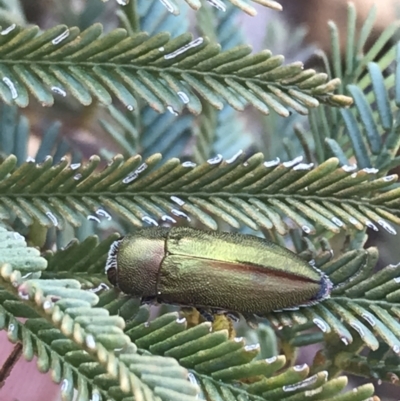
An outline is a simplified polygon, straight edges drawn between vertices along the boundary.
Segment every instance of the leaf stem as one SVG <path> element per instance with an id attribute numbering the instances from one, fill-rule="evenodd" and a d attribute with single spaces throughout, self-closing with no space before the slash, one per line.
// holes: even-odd
<path id="1" fill-rule="evenodd" d="M 13 349 L 11 353 L 6 360 L 0 370 L 0 389 L 3 387 L 7 379 L 11 373 L 13 368 L 20 358 L 22 354 L 22 348 L 23 350 L 22 344 L 18 342 Z"/>

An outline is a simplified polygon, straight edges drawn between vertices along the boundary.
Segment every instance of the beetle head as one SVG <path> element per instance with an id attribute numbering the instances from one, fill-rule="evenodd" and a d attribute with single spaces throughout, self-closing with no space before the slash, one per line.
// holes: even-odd
<path id="1" fill-rule="evenodd" d="M 118 285 L 118 272 L 117 257 L 120 244 L 122 241 L 123 237 L 118 240 L 114 241 L 111 245 L 108 255 L 106 264 L 105 269 L 108 279 L 112 285 L 117 287 Z"/>

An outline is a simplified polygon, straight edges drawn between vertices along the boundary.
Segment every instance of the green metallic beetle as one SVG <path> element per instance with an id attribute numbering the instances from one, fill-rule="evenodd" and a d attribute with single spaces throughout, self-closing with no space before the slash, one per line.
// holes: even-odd
<path id="1" fill-rule="evenodd" d="M 184 227 L 162 228 L 156 227 L 141 229 L 114 242 L 110 249 L 106 266 L 106 271 L 109 281 L 124 293 L 140 298 L 143 303 L 165 303 L 197 308 L 206 320 L 212 320 L 212 314 L 223 313 L 236 319 L 240 313 L 250 322 L 255 315 L 264 316 L 272 311 L 287 309 L 296 309 L 301 306 L 308 306 L 328 298 L 333 285 L 325 274 L 290 251 L 266 240 L 254 236 L 210 231 L 205 231 Z"/>

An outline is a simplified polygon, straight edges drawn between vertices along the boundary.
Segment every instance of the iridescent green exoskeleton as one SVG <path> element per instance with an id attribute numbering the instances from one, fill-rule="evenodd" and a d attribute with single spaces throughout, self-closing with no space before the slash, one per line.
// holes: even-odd
<path id="1" fill-rule="evenodd" d="M 254 236 L 219 232 L 205 231 L 185 227 L 157 228 L 141 229 L 113 243 L 109 252 L 106 269 L 109 280 L 124 293 L 141 298 L 143 302 L 156 302 L 196 307 L 205 316 L 210 319 L 213 313 L 226 313 L 235 316 L 239 313 L 248 318 L 255 315 L 263 316 L 272 311 L 297 308 L 318 302 L 328 297 L 332 287 L 330 280 L 320 271 L 290 251 L 266 240 Z"/>

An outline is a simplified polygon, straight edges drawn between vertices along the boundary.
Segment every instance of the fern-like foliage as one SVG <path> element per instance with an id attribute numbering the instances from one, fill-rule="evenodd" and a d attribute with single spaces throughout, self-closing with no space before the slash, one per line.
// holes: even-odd
<path id="1" fill-rule="evenodd" d="M 266 29 L 266 50 L 253 54 L 235 20 L 242 10 L 254 16 L 252 2 L 245 0 L 121 0 L 105 5 L 97 0 L 89 0 L 76 9 L 61 1 L 51 28 L 43 30 L 27 23 L 20 2 L 0 2 L 0 102 L 0 162 L 0 329 L 6 329 L 9 341 L 22 344 L 23 356 L 30 361 L 36 356 L 39 372 L 50 372 L 53 381 L 60 384 L 63 400 L 72 400 L 76 390 L 80 401 L 176 401 L 241 401 L 284 400 L 357 401 L 378 400 L 371 383 L 347 390 L 348 379 L 342 372 L 398 384 L 400 355 L 400 266 L 390 263 L 399 260 L 399 254 L 378 263 L 378 250 L 367 239 L 366 230 L 396 233 L 395 224 L 400 224 L 400 191 L 396 175 L 388 171 L 399 164 L 399 77 L 400 45 L 396 44 L 398 22 L 388 27 L 369 50 L 364 49 L 370 35 L 376 10 L 372 9 L 358 34 L 355 7 L 349 4 L 345 55 L 339 53 L 341 31 L 331 22 L 332 57 L 319 53 L 326 72 L 304 69 L 301 62 L 311 50 L 302 44 L 303 34 L 287 28 L 278 19 Z M 260 329 L 248 328 L 243 320 L 234 324 L 224 316 L 216 316 L 213 323 L 204 322 L 198 313 L 172 306 L 149 307 L 111 287 L 103 268 L 114 240 L 138 227 L 176 224 L 223 230 L 233 229 L 264 236 L 294 251 L 328 276 L 334 286 L 329 297 L 318 304 L 273 312 L 259 318 Z M 95 136 L 100 124 L 109 137 L 89 154 L 101 153 L 88 159 L 60 135 L 60 125 L 50 111 L 43 119 L 40 107 L 55 104 L 65 132 Z M 311 345 L 320 347 L 311 366 L 296 364 L 297 349 Z M 253 0 L 277 11 L 281 6 L 274 0 Z M 289 49 L 289 65 L 279 54 Z M 39 145 L 30 139 L 43 131 Z"/>
<path id="2" fill-rule="evenodd" d="M 51 156 L 53 166 L 54 165 L 70 158 L 72 165 L 78 163 L 83 159 L 79 149 L 71 145 L 67 139 L 61 135 L 61 124 L 57 121 L 51 124 L 43 130 L 37 150 L 33 153 L 29 151 L 31 126 L 27 117 L 21 114 L 15 106 L 2 105 L 0 112 L 1 117 L 0 124 L 0 157 L 3 161 L 10 154 L 16 155 L 17 159 L 17 166 L 29 161 L 40 163 L 49 161 L 48 157 Z M 49 232 L 41 227 L 37 227 L 38 230 L 31 234 L 30 241 L 37 246 L 42 246 L 44 242 L 52 243 L 52 241 L 56 241 L 58 248 L 69 242 L 73 238 L 83 239 L 87 236 L 93 234 L 94 224 L 89 221 L 85 218 L 81 218 L 81 225 L 77 228 L 68 226 L 62 231 L 51 228 Z M 27 227 L 20 224 L 18 219 L 15 215 L 7 222 L 14 227 L 18 227 L 20 233 L 27 235 L 28 233 Z"/>
<path id="3" fill-rule="evenodd" d="M 243 121 L 235 117 L 235 110 L 229 106 L 224 108 L 221 112 L 217 112 L 214 108 L 206 105 L 197 120 L 197 124 L 194 130 L 194 134 L 196 138 L 196 146 L 193 152 L 193 159 L 197 162 L 204 162 L 213 156 L 220 154 L 229 157 L 249 148 L 252 142 L 252 137 L 247 133 Z M 196 15 L 198 28 L 199 32 L 210 37 L 221 45 L 222 50 L 227 50 L 234 46 L 239 46 L 244 40 L 244 36 L 242 31 L 237 29 L 235 22 L 238 12 L 237 8 L 229 5 L 224 13 L 219 13 L 210 8 L 203 7 Z"/>
<path id="4" fill-rule="evenodd" d="M 379 347 L 378 351 L 369 351 L 368 355 L 357 355 L 343 351 L 336 354 L 335 359 L 336 369 L 366 377 L 372 377 L 377 380 L 379 383 L 384 381 L 395 385 L 399 385 L 400 370 L 399 372 L 400 361 L 398 355 L 394 355 L 388 351 L 388 347 L 384 344 Z M 365 350 L 362 354 L 366 354 Z"/>
<path id="5" fill-rule="evenodd" d="M 382 71 L 377 63 L 371 62 L 368 66 L 368 77 L 373 80 L 372 92 L 365 94 L 360 87 L 353 84 L 349 85 L 348 89 L 355 101 L 355 108 L 351 110 L 342 110 L 335 124 L 335 130 L 331 131 L 334 135 L 325 137 L 325 152 L 322 140 L 327 133 L 331 118 L 321 110 L 310 117 L 314 136 L 318 135 L 318 148 L 322 150 L 319 154 L 322 159 L 328 154 L 332 154 L 339 158 L 343 164 L 348 163 L 349 156 L 354 155 L 360 168 L 375 167 L 387 171 L 399 165 L 399 159 L 396 155 L 399 148 L 398 132 L 398 114 L 397 103 L 390 94 L 392 88 L 388 87 Z M 398 85 L 399 76 L 396 72 L 395 84 Z M 397 56 L 396 63 L 400 62 Z"/>
<path id="6" fill-rule="evenodd" d="M 189 115 L 185 115 L 178 119 L 173 114 L 169 113 L 159 114 L 149 107 L 141 108 L 141 124 L 137 124 L 137 117 L 128 113 L 124 113 L 113 106 L 109 106 L 108 109 L 109 116 L 100 120 L 101 125 L 105 130 L 121 148 L 127 157 L 133 154 L 138 153 L 147 158 L 156 151 L 168 157 L 175 157 L 181 154 L 191 137 L 192 133 L 193 116 Z"/>
<path id="7" fill-rule="evenodd" d="M 2 105 L 0 111 L 1 115 L 0 128 L 0 155 L 4 160 L 8 155 L 13 154 L 18 158 L 18 166 L 28 159 L 28 148 L 29 142 L 30 126 L 28 118 L 20 114 L 15 106 Z M 59 163 L 64 156 L 71 151 L 71 147 L 67 140 L 61 137 L 60 129 L 62 125 L 58 122 L 53 122 L 43 133 L 42 139 L 34 157 L 30 156 L 30 158 L 38 162 L 43 162 L 48 156 L 52 156 L 54 163 Z M 78 162 L 82 158 L 78 150 L 72 158 L 72 162 Z"/>
<path id="8" fill-rule="evenodd" d="M 333 232 L 352 227 L 361 230 L 366 226 L 378 231 L 378 225 L 394 235 L 396 230 L 386 221 L 399 222 L 399 190 L 395 188 L 385 192 L 397 179 L 397 175 L 377 177 L 378 171 L 374 169 L 357 170 L 354 166 L 338 167 L 339 159 L 331 158 L 313 170 L 313 165 L 301 163 L 301 157 L 289 162 L 281 163 L 277 160 L 265 162 L 262 154 L 256 154 L 249 158 L 241 154 L 231 160 L 225 161 L 219 155 L 198 166 L 190 162 L 180 163 L 179 159 L 171 159 L 155 169 L 162 156 L 156 154 L 143 161 L 139 155 L 124 161 L 123 156 L 116 156 L 111 164 L 99 174 L 95 170 L 101 160 L 94 156 L 87 164 L 69 164 L 65 159 L 54 167 L 50 157 L 39 165 L 30 160 L 15 169 L 17 161 L 12 155 L 0 165 L 0 196 L 1 216 L 7 219 L 14 213 L 28 226 L 36 219 L 45 226 L 57 226 L 60 230 L 66 221 L 74 226 L 80 225 L 80 215 L 85 217 L 97 214 L 101 217 L 111 218 L 110 213 L 115 213 L 136 226 L 157 225 L 163 221 L 175 222 L 177 218 L 189 221 L 194 217 L 209 228 L 216 229 L 218 224 L 212 216 L 222 219 L 234 228 L 244 224 L 254 230 L 275 228 L 278 233 L 285 234 L 287 229 L 283 216 L 288 216 L 307 234 L 316 233 L 315 224 Z"/>
<path id="9" fill-rule="evenodd" d="M 150 37 L 143 32 L 129 37 L 124 29 L 117 29 L 101 37 L 102 25 L 94 24 L 83 32 L 76 28 L 58 26 L 41 33 L 38 27 L 23 28 L 12 25 L 2 31 L 0 47 L 0 97 L 8 104 L 14 103 L 21 107 L 27 107 L 29 100 L 29 91 L 42 105 L 51 106 L 54 101 L 54 94 L 62 96 L 71 95 L 84 105 L 89 105 L 94 97 L 107 106 L 112 102 L 112 93 L 130 110 L 136 109 L 137 103 L 135 96 L 139 96 L 157 111 L 162 112 L 168 109 L 173 113 L 181 113 L 184 107 L 196 114 L 201 113 L 201 103 L 194 91 L 198 92 L 204 99 L 218 109 L 223 107 L 222 99 L 238 110 L 243 110 L 247 102 L 267 114 L 270 107 L 283 115 L 290 115 L 287 106 L 307 115 L 308 108 L 317 107 L 321 101 L 340 106 L 350 105 L 351 101 L 348 97 L 333 94 L 339 81 L 328 81 L 326 74 L 306 73 L 298 64 L 282 66 L 283 56 L 273 56 L 268 50 L 252 56 L 250 46 L 240 46 L 221 53 L 219 46 L 202 37 L 193 40 L 191 34 L 183 34 L 172 40 L 167 32 Z M 176 92 L 183 92 L 188 100 L 182 101 Z"/>
<path id="10" fill-rule="evenodd" d="M 305 125 L 307 121 L 307 116 L 302 115 L 293 110 L 291 114 L 288 118 L 284 118 L 280 115 L 273 112 L 266 116 L 262 116 L 262 132 L 255 144 L 257 150 L 262 152 L 268 158 L 274 158 L 279 157 L 283 160 L 289 160 L 293 159 L 299 155 L 299 148 L 303 148 L 304 157 L 306 162 L 310 163 L 314 161 L 312 155 L 313 155 L 312 146 L 313 140 L 312 135 L 304 130 L 300 130 L 301 124 Z M 263 45 L 267 48 L 274 52 L 278 49 L 290 63 L 299 60 L 307 60 L 316 50 L 315 46 L 308 44 L 305 40 L 306 29 L 299 27 L 294 27 L 281 18 L 275 18 L 267 24 Z M 287 132 L 284 138 L 279 137 L 281 132 Z M 318 109 L 323 108 L 322 104 Z"/>
<path id="11" fill-rule="evenodd" d="M 181 155 L 192 135 L 193 115 L 187 114 L 177 117 L 174 112 L 159 114 L 148 106 L 142 106 L 134 113 L 128 110 L 120 110 L 111 105 L 108 109 L 108 116 L 100 120 L 101 125 L 119 146 L 126 156 L 138 153 L 145 157 L 149 156 L 154 153 L 161 153 L 167 157 L 175 157 Z M 137 31 L 144 31 L 152 35 L 168 30 L 173 38 L 185 33 L 188 28 L 188 20 L 185 11 L 178 16 L 169 13 L 161 3 L 157 2 L 141 2 L 124 7 L 119 14 L 122 26 L 132 35 Z M 177 94 L 182 101 L 188 101 L 186 93 L 178 90 Z"/>
<path id="12" fill-rule="evenodd" d="M 364 54 L 363 49 L 372 29 L 376 13 L 376 8 L 372 8 L 357 38 L 356 37 L 356 11 L 353 5 L 349 5 L 348 14 L 349 35 L 347 39 L 346 58 L 342 58 L 339 51 L 339 30 L 335 23 L 330 23 L 333 59 L 331 68 L 326 59 L 326 66 L 329 76 L 341 79 L 341 89 L 351 95 L 354 99 L 354 107 L 350 109 L 335 110 L 322 107 L 309 115 L 310 126 L 314 140 L 317 160 L 321 162 L 332 155 L 339 158 L 342 164 L 348 164 L 349 158 L 355 156 L 358 164 L 361 168 L 373 167 L 386 171 L 399 165 L 399 159 L 396 155 L 399 148 L 398 135 L 398 90 L 400 77 L 398 72 L 399 54 L 398 45 L 390 45 L 390 41 L 398 30 L 399 26 L 397 22 L 387 27 L 371 49 Z M 378 54 L 382 54 L 377 60 Z"/>

